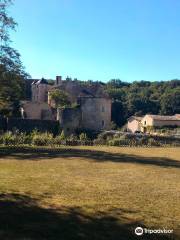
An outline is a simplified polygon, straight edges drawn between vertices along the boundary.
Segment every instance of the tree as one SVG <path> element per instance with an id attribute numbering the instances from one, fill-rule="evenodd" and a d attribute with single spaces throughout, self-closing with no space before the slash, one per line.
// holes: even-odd
<path id="1" fill-rule="evenodd" d="M 70 105 L 70 103 L 68 95 L 65 91 L 58 89 L 56 89 L 50 92 L 50 97 L 55 103 L 55 107 L 65 107 L 69 105 Z"/>
<path id="2" fill-rule="evenodd" d="M 173 114 L 180 113 L 180 87 L 175 88 L 177 89 L 172 89 L 164 93 L 161 98 L 161 113 L 164 114 L 168 115 Z"/>
<path id="3" fill-rule="evenodd" d="M 13 18 L 9 16 L 7 11 L 8 7 L 12 4 L 12 0 L 0 0 L 0 114 L 7 116 L 12 115 L 17 115 L 18 113 L 19 105 L 20 101 L 23 97 L 24 89 L 24 79 L 28 76 L 24 69 L 24 68 L 20 60 L 20 54 L 14 49 L 10 45 L 11 42 L 9 32 L 11 30 L 15 30 L 16 25 L 17 25 Z"/>

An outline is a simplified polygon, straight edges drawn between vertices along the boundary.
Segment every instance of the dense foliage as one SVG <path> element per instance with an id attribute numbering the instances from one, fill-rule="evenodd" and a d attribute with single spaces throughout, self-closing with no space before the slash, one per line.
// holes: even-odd
<path id="1" fill-rule="evenodd" d="M 22 64 L 20 60 L 20 54 L 14 49 L 10 46 L 11 40 L 10 42 L 9 30 L 14 30 L 17 25 L 13 18 L 8 15 L 8 7 L 12 4 L 12 0 L 0 0 L 0 114 L 7 116 L 14 115 L 14 116 L 18 114 L 19 105 L 20 101 L 24 96 L 24 79 L 28 76 L 25 72 Z"/>
<path id="2" fill-rule="evenodd" d="M 64 91 L 59 89 L 56 89 L 50 92 L 50 96 L 51 100 L 53 100 L 55 104 L 55 107 L 64 107 L 70 105 L 70 102 L 68 94 Z"/>
<path id="3" fill-rule="evenodd" d="M 105 86 L 106 90 L 109 94 L 113 100 L 112 109 L 112 119 L 119 127 L 126 123 L 128 117 L 135 115 L 143 115 L 148 113 L 153 114 L 172 115 L 180 112 L 180 80 L 175 80 L 158 82 L 154 82 L 142 81 L 130 83 L 123 82 L 119 79 L 115 79 L 108 82 Z"/>

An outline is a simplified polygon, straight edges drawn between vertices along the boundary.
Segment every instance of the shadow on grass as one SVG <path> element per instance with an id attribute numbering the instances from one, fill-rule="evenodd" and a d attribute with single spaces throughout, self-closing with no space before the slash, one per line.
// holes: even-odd
<path id="1" fill-rule="evenodd" d="M 13 157 L 13 158 L 21 160 L 37 160 L 35 161 L 46 159 L 59 158 L 57 157 L 66 158 L 77 157 L 100 162 L 108 161 L 120 163 L 134 163 L 141 164 L 154 165 L 164 167 L 173 167 L 180 168 L 180 161 L 169 159 L 171 158 L 159 157 L 149 157 L 127 154 L 116 153 L 112 153 L 101 151 L 92 150 L 78 149 L 69 148 L 65 149 L 65 148 L 54 149 L 48 148 L 50 149 L 44 148 L 34 148 L 24 147 L 20 148 L 14 147 L 0 147 L 0 159 L 3 158 Z"/>
<path id="2" fill-rule="evenodd" d="M 0 239 L 7 240 L 45 240 L 118 240 L 151 239 L 155 240 L 158 239 L 170 239 L 165 235 L 144 235 L 143 238 L 137 237 L 134 233 L 134 229 L 138 226 L 144 226 L 139 222 L 133 222 L 122 216 L 124 215 L 123 210 L 114 209 L 112 212 L 98 212 L 92 216 L 85 213 L 79 208 L 67 208 L 63 207 L 60 209 L 43 208 L 38 205 L 37 200 L 25 195 L 15 194 L 0 194 Z"/>

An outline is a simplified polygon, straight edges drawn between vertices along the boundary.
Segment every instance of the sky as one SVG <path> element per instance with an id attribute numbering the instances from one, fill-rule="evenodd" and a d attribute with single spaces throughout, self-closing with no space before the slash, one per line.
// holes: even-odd
<path id="1" fill-rule="evenodd" d="M 15 0 L 13 5 L 9 11 L 10 15 L 15 19 L 18 24 L 17 30 L 11 36 L 13 42 L 12 45 L 19 51 L 26 70 L 33 78 L 39 78 L 43 77 L 51 79 L 55 79 L 55 75 L 68 76 L 82 80 L 97 80 L 106 82 L 111 79 L 117 78 L 129 82 L 136 80 L 141 80 L 156 81 L 180 78 L 180 0 L 27 0 Z"/>

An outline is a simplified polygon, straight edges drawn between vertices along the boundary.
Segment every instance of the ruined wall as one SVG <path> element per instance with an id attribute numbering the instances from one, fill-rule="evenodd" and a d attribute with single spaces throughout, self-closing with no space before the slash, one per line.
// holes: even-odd
<path id="1" fill-rule="evenodd" d="M 81 123 L 81 111 L 80 107 L 75 107 L 77 108 L 67 108 L 63 109 L 59 108 L 57 112 L 57 119 L 59 120 L 60 126 L 67 134 L 73 132 L 78 128 L 80 127 Z"/>
<path id="2" fill-rule="evenodd" d="M 79 100 L 80 106 L 76 108 L 72 108 L 58 109 L 58 117 L 60 124 L 61 127 L 67 132 L 72 132 L 76 129 L 80 128 L 85 129 L 89 129 L 97 131 L 102 130 L 106 130 L 110 129 L 111 125 L 111 101 L 110 99 L 100 98 L 89 98 L 85 97 L 87 98 L 80 98 Z"/>
<path id="3" fill-rule="evenodd" d="M 100 130 L 106 130 L 110 129 L 111 125 L 111 100 L 107 98 L 94 98 L 88 97 L 90 98 L 85 97 L 84 98 L 80 98 L 80 102 L 82 114 L 82 118 L 81 127 L 85 129 Z"/>

